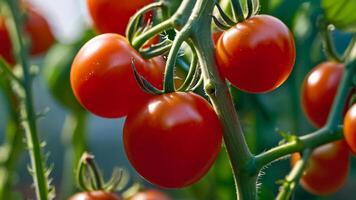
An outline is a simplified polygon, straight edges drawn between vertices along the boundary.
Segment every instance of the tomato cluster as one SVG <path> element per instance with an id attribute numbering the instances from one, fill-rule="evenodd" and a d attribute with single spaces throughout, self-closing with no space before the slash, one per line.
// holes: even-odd
<path id="1" fill-rule="evenodd" d="M 30 54 L 35 56 L 43 53 L 49 49 L 55 40 L 48 23 L 46 19 L 35 9 L 29 4 L 23 4 L 24 9 L 27 15 L 24 24 L 24 29 L 28 35 L 31 42 Z M 6 26 L 6 19 L 4 16 L 0 16 L 0 55 L 11 65 L 15 64 L 15 59 L 13 53 L 13 49 L 10 37 L 8 30 Z"/>

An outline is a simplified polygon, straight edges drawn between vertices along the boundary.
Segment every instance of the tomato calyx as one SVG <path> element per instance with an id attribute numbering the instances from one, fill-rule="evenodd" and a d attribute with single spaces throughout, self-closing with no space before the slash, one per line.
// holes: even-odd
<path id="1" fill-rule="evenodd" d="M 83 190 L 88 192 L 95 191 L 103 191 L 107 192 L 112 193 L 122 188 L 126 184 L 127 180 L 127 176 L 123 169 L 119 168 L 115 168 L 112 175 L 110 180 L 105 183 L 101 173 L 94 159 L 94 156 L 86 152 L 84 152 L 79 162 L 77 172 L 77 180 L 79 187 Z"/>

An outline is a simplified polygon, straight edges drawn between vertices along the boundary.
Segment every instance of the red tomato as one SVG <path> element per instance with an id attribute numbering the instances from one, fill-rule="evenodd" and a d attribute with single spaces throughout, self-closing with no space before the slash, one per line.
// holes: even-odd
<path id="1" fill-rule="evenodd" d="M 144 76 L 147 80 L 158 88 L 162 88 L 162 83 L 165 63 L 161 57 L 157 57 L 149 61 L 144 60 L 129 44 L 127 40 L 122 35 L 108 33 L 94 37 L 83 46 L 76 56 L 73 62 L 70 76 L 72 88 L 77 99 L 86 109 L 97 115 L 104 117 L 113 118 L 125 116 L 132 107 L 139 105 L 151 96 L 142 91 L 135 79 L 133 70 L 131 64 L 131 59 L 135 59 L 135 65 L 139 73 Z"/>
<path id="2" fill-rule="evenodd" d="M 356 154 L 356 104 L 353 104 L 353 105 L 348 111 L 344 119 L 344 133 L 345 139 L 353 153 Z"/>
<path id="3" fill-rule="evenodd" d="M 212 34 L 212 38 L 214 47 L 216 48 L 216 45 L 218 41 L 223 33 L 224 32 L 218 31 L 213 33 Z"/>
<path id="4" fill-rule="evenodd" d="M 97 30 L 101 33 L 117 33 L 123 35 L 125 34 L 125 30 L 129 20 L 132 15 L 134 15 L 137 10 L 150 3 L 155 2 L 152 0 L 87 0 L 87 6 L 94 25 Z"/>
<path id="5" fill-rule="evenodd" d="M 27 7 L 27 19 L 25 25 L 25 29 L 27 32 L 30 38 L 31 42 L 30 54 L 33 55 L 38 55 L 43 53 L 47 51 L 52 45 L 55 41 L 54 37 L 52 33 L 49 25 L 45 18 L 34 9 L 32 7 L 28 6 Z"/>
<path id="6" fill-rule="evenodd" d="M 163 193 L 157 190 L 151 189 L 150 190 L 146 190 L 141 192 L 139 192 L 130 198 L 128 199 L 131 200 L 173 200 L 170 197 Z"/>
<path id="7" fill-rule="evenodd" d="M 181 188 L 193 184 L 206 174 L 215 160 L 220 150 L 222 137 L 222 130 L 220 122 L 216 114 L 210 104 L 203 98 L 193 93 L 187 93 L 177 92 L 156 96 L 154 97 L 141 106 L 129 113 L 124 124 L 123 139 L 126 153 L 129 160 L 138 173 L 148 181 L 159 186 L 166 188 Z"/>
<path id="8" fill-rule="evenodd" d="M 242 22 L 224 32 L 218 41 L 215 53 L 218 66 L 223 76 L 227 78 L 234 86 L 246 92 L 257 93 L 262 93 L 271 91 L 277 88 L 287 79 L 293 68 L 295 60 L 295 46 L 293 36 L 287 27 L 278 19 L 274 17 L 266 15 L 257 15 Z"/>
<path id="9" fill-rule="evenodd" d="M 38 55 L 48 50 L 54 42 L 55 40 L 48 23 L 45 18 L 41 15 L 29 5 L 25 3 L 25 9 L 27 12 L 27 17 L 24 26 L 25 26 L 25 30 L 29 37 L 31 42 L 30 55 Z M 13 54 L 13 50 L 11 40 L 7 28 L 5 24 L 5 18 L 2 16 L 0 16 L 0 54 L 9 64 L 14 65 L 15 61 Z"/>
<path id="10" fill-rule="evenodd" d="M 337 63 L 329 61 L 320 64 L 315 67 L 306 77 L 303 84 L 301 94 L 302 107 L 308 118 L 314 126 L 318 127 L 322 127 L 326 122 L 338 88 L 338 86 L 342 78 L 344 68 L 342 64 Z"/>
<path id="11" fill-rule="evenodd" d="M 0 16 L 0 56 L 2 56 L 9 64 L 14 65 L 15 63 L 15 59 L 13 55 L 13 50 L 11 40 L 6 26 L 5 21 L 6 19 L 2 16 Z"/>
<path id="12" fill-rule="evenodd" d="M 330 143 L 317 148 L 313 152 L 308 162 L 308 165 L 300 182 L 303 187 L 308 191 L 316 195 L 327 195 L 335 192 L 342 187 L 346 180 L 348 175 L 350 162 L 349 157 L 349 152 L 346 143 L 343 141 L 337 141 L 339 142 Z M 300 155 L 297 153 L 292 155 L 292 166 L 300 159 Z"/>
<path id="13" fill-rule="evenodd" d="M 121 198 L 112 193 L 107 192 L 103 191 L 93 191 L 89 192 L 83 192 L 76 194 L 68 199 L 69 200 L 121 200 Z"/>

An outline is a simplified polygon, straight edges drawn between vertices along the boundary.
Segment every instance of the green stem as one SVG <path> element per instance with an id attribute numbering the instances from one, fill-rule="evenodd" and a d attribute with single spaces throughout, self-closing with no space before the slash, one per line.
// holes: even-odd
<path id="1" fill-rule="evenodd" d="M 70 114 L 66 117 L 64 124 L 62 132 L 63 140 L 63 144 L 66 148 L 64 156 L 63 174 L 61 184 L 61 193 L 62 199 L 65 199 L 75 191 L 75 178 L 73 175 L 73 169 L 76 169 L 79 162 L 82 154 L 84 153 L 87 148 L 86 136 L 85 132 L 86 122 L 87 121 L 86 114 L 82 112 L 78 113 Z"/>
<path id="2" fill-rule="evenodd" d="M 5 72 L 5 75 L 9 76 L 11 80 L 13 80 L 21 86 L 23 86 L 22 80 L 21 80 L 16 76 L 15 75 L 11 69 L 10 68 L 10 67 L 3 58 L 0 57 L 0 68 L 3 72 L 4 74 Z"/>
<path id="3" fill-rule="evenodd" d="M 10 0 L 6 0 L 7 4 L 8 4 L 13 22 L 13 28 L 9 30 L 11 30 L 11 36 L 14 43 L 14 48 L 16 52 L 18 60 L 22 67 L 23 73 L 24 93 L 23 101 L 21 102 L 22 118 L 25 119 L 22 124 L 26 134 L 28 147 L 31 161 L 31 165 L 33 172 L 34 183 L 36 191 L 37 199 L 41 200 L 45 200 L 49 199 L 49 187 L 44 165 L 44 161 L 42 157 L 41 151 L 41 147 L 37 132 L 36 116 L 34 108 L 31 84 L 31 76 L 29 70 L 29 65 L 28 61 L 27 52 L 24 44 L 23 37 L 21 33 L 22 27 L 21 12 L 18 6 L 19 5 L 18 1 Z"/>
<path id="4" fill-rule="evenodd" d="M 206 17 L 214 10 L 214 1 L 206 0 L 198 0 L 188 23 L 192 23 L 193 27 L 192 40 L 196 47 L 200 65 L 201 65 L 204 81 L 205 90 L 211 101 L 221 121 L 223 128 L 223 135 L 227 151 L 229 155 L 231 164 L 233 171 L 238 193 L 238 198 L 241 200 L 255 200 L 257 196 L 256 191 L 256 185 L 257 175 L 249 171 L 253 162 L 253 157 L 246 143 L 238 116 L 236 112 L 227 86 L 225 82 L 221 77 L 217 68 L 214 57 L 213 46 L 211 39 L 211 18 Z"/>
<path id="5" fill-rule="evenodd" d="M 292 170 L 286 177 L 284 181 L 276 198 L 276 200 L 289 200 L 293 194 L 299 181 L 303 174 L 304 170 L 307 166 L 308 160 L 311 155 L 312 151 L 308 149 L 303 152 L 303 155 L 302 159 L 298 160 L 296 164 L 294 166 Z"/>
<path id="6" fill-rule="evenodd" d="M 237 19 L 238 22 L 241 22 L 245 20 L 244 13 L 241 5 L 240 0 L 231 0 L 231 4 L 233 9 L 233 13 L 236 20 Z"/>

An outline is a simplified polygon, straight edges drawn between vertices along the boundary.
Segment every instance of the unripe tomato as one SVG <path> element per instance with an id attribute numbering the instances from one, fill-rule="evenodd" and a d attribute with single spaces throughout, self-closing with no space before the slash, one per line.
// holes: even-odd
<path id="1" fill-rule="evenodd" d="M 308 161 L 307 167 L 302 178 L 300 182 L 304 189 L 316 195 L 328 195 L 335 192 L 342 187 L 346 180 L 349 172 L 350 159 L 349 158 L 349 152 L 346 143 L 343 141 L 339 141 L 337 142 L 329 143 L 317 148 L 313 151 L 311 156 Z M 300 158 L 300 154 L 296 153 L 292 155 L 291 161 L 293 166 Z"/>
<path id="2" fill-rule="evenodd" d="M 172 200 L 171 198 L 162 192 L 159 191 L 154 189 L 151 189 L 147 190 L 140 192 L 137 193 L 130 198 L 128 199 L 131 200 Z"/>
<path id="3" fill-rule="evenodd" d="M 155 2 L 152 0 L 87 0 L 87 6 L 94 25 L 97 31 L 101 33 L 117 33 L 123 35 L 125 34 L 125 30 L 129 20 L 132 15 L 134 15 L 137 10 L 150 3 Z"/>
<path id="4" fill-rule="evenodd" d="M 153 97 L 141 106 L 131 111 L 128 115 L 124 125 L 123 138 L 125 151 L 129 161 L 139 174 L 148 181 L 161 187 L 168 188 L 181 188 L 193 184 L 206 174 L 215 160 L 220 150 L 222 138 L 222 128 L 219 119 L 210 104 L 203 98 L 193 93 L 188 93 L 176 92 Z"/>
<path id="5" fill-rule="evenodd" d="M 47 51 L 52 45 L 55 41 L 54 37 L 52 33 L 49 25 L 46 19 L 37 11 L 30 6 L 27 6 L 26 8 L 27 14 L 27 18 L 25 24 L 25 31 L 27 32 L 31 42 L 30 54 L 33 55 L 38 55 L 43 53 Z"/>
<path id="6" fill-rule="evenodd" d="M 123 198 L 121 198 L 116 195 L 115 194 L 103 191 L 91 191 L 89 192 L 84 192 L 78 193 L 68 199 L 69 200 L 120 200 Z"/>
<path id="7" fill-rule="evenodd" d="M 9 64 L 14 65 L 15 63 L 15 59 L 13 55 L 13 50 L 11 41 L 10 36 L 7 29 L 5 22 L 6 19 L 2 16 L 0 16 L 0 56 L 4 58 Z"/>
<path id="8" fill-rule="evenodd" d="M 257 15 L 237 24 L 223 33 L 217 43 L 215 52 L 217 64 L 223 76 L 227 78 L 234 86 L 246 92 L 255 93 L 262 93 L 272 91 L 281 85 L 289 76 L 293 68 L 295 61 L 295 46 L 293 36 L 286 25 L 278 19 L 274 17 L 266 15 Z"/>
<path id="9" fill-rule="evenodd" d="M 78 102 L 74 96 L 73 92 L 70 85 L 70 75 L 71 65 L 77 52 L 80 47 L 76 45 L 72 45 L 56 44 L 47 53 L 43 63 L 44 68 L 43 70 L 44 76 L 51 94 L 55 99 L 58 102 L 65 107 L 75 112 L 80 112 L 84 110 Z"/>
<path id="10" fill-rule="evenodd" d="M 95 37 L 89 41 L 80 49 L 73 62 L 70 76 L 72 88 L 77 99 L 86 109 L 99 116 L 110 118 L 122 117 L 127 115 L 128 111 L 134 107 L 141 104 L 151 96 L 142 91 L 135 79 L 131 61 L 133 59 L 138 72 L 146 78 L 151 83 L 158 88 L 162 88 L 163 75 L 165 66 L 163 58 L 159 57 L 146 61 L 131 47 L 126 38 L 120 35 L 108 33 L 101 35 Z"/>
<path id="11" fill-rule="evenodd" d="M 344 69 L 343 65 L 332 61 L 327 61 L 329 62 L 324 62 L 316 66 L 306 77 L 302 86 L 301 95 L 302 107 L 308 118 L 313 125 L 317 127 L 322 127 L 326 122 L 338 88 L 340 81 L 341 81 Z"/>
<path id="12" fill-rule="evenodd" d="M 344 133 L 345 139 L 353 153 L 356 154 L 356 104 L 352 104 L 354 105 L 350 108 L 345 116 L 344 121 Z"/>

